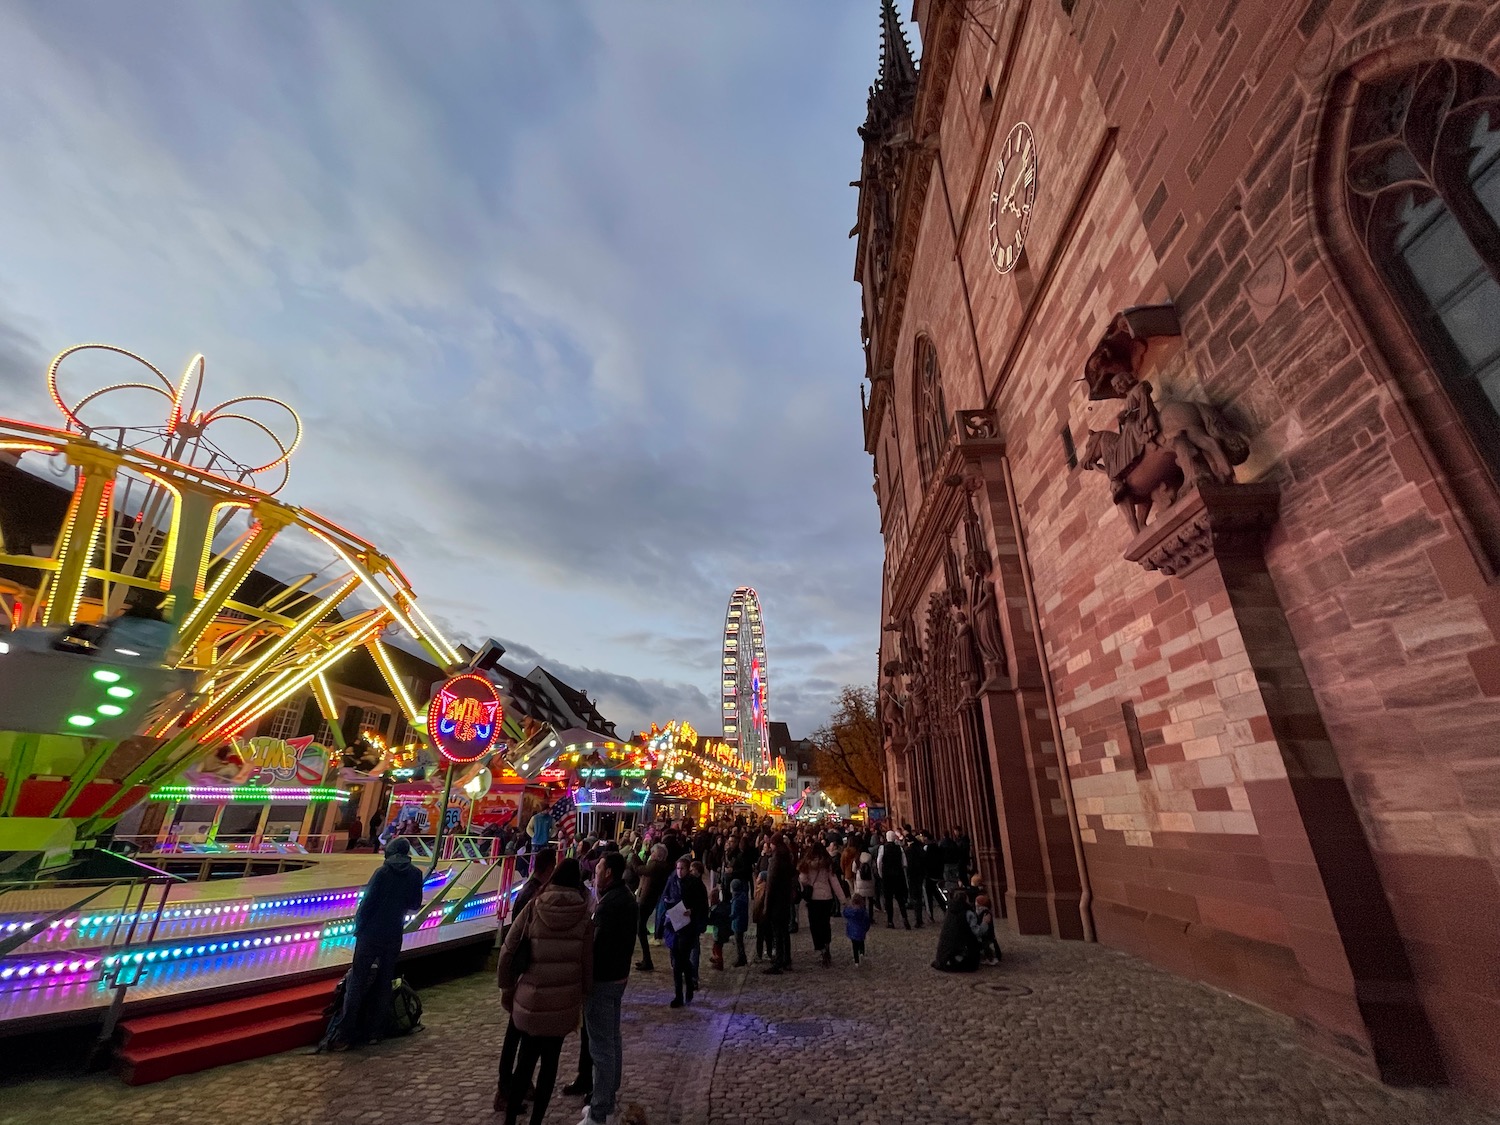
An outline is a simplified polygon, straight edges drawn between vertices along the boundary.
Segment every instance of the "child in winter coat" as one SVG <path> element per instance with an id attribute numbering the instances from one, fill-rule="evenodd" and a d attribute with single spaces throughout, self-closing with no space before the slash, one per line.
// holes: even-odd
<path id="1" fill-rule="evenodd" d="M 853 894 L 863 897 L 867 904 L 872 904 L 877 901 L 874 863 L 872 855 L 867 851 L 861 852 L 855 865 L 851 881 Z M 873 912 L 873 905 L 868 908 Z"/>
<path id="2" fill-rule="evenodd" d="M 711 953 L 712 968 L 723 971 L 724 967 L 723 947 L 730 940 L 731 930 L 731 905 L 724 894 L 722 885 L 716 881 L 710 897 L 711 905 L 707 926 L 712 930 L 713 938 Z"/>
<path id="3" fill-rule="evenodd" d="M 731 928 L 737 948 L 737 959 L 734 967 L 740 967 L 748 964 L 745 946 L 745 935 L 749 925 L 751 909 L 749 895 L 743 879 L 732 879 L 730 891 L 730 906 Z"/>
<path id="4" fill-rule="evenodd" d="M 767 906 L 768 889 L 767 872 L 763 870 L 757 874 L 753 901 L 751 909 L 751 920 L 756 924 L 756 961 L 761 962 L 772 950 L 772 935 L 769 924 Z"/>
<path id="5" fill-rule="evenodd" d="M 857 891 L 843 910 L 842 914 L 846 922 L 846 934 L 851 941 L 855 967 L 859 965 L 865 954 L 865 941 L 872 924 L 871 914 L 866 905 L 866 898 Z"/>

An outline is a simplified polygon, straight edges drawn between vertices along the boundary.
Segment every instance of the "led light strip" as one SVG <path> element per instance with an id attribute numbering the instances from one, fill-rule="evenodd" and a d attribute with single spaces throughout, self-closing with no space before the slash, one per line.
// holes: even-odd
<path id="1" fill-rule="evenodd" d="M 164 910 L 161 917 L 164 922 L 197 918 L 225 917 L 258 911 L 301 908 L 325 904 L 357 901 L 363 892 L 363 888 L 349 888 L 262 899 L 241 900 L 228 903 L 189 904 Z M 97 926 L 149 922 L 156 917 L 155 909 L 147 909 L 133 915 L 128 913 L 98 913 L 53 921 L 44 928 L 50 930 L 77 928 L 83 929 Z M 30 930 L 39 926 L 38 919 L 20 920 L 13 918 L 0 924 L 0 932 L 8 934 Z M 424 893 L 441 887 L 452 877 L 453 871 L 450 867 L 424 880 Z"/>
<path id="2" fill-rule="evenodd" d="M 164 786 L 149 794 L 148 800 L 181 802 L 193 800 L 216 801 L 255 801 L 288 803 L 299 802 L 339 801 L 348 796 L 349 791 L 328 787 L 275 787 L 246 785 L 236 787 L 222 786 Z"/>
<path id="3" fill-rule="evenodd" d="M 159 554 L 162 564 L 160 588 L 167 591 L 171 588 L 177 550 L 177 544 L 181 526 L 183 499 L 181 491 L 177 486 L 163 475 L 147 470 L 142 470 L 142 475 L 158 484 L 173 495 L 172 512 L 167 536 Z M 211 533 L 207 538 L 211 542 Z"/>
<path id="4" fill-rule="evenodd" d="M 107 519 L 115 487 L 115 479 L 110 479 L 103 487 L 99 508 L 84 555 L 83 571 L 87 571 L 91 565 L 92 559 L 98 546 L 100 534 Z M 83 597 L 86 581 L 84 575 L 80 575 L 70 608 L 67 614 L 67 623 L 75 623 Z M 80 481 L 85 479 L 80 475 Z"/>
<path id="5" fill-rule="evenodd" d="M 415 722 L 417 716 L 421 713 L 411 698 L 395 667 L 389 652 L 377 636 L 367 647 L 379 667 L 387 683 L 392 689 L 401 705 L 409 722 Z"/>
<path id="6" fill-rule="evenodd" d="M 255 950 L 301 943 L 346 938 L 354 933 L 354 917 L 347 916 L 320 924 L 254 931 L 237 936 L 221 936 L 211 940 L 200 938 L 171 943 L 159 943 L 118 954 L 104 954 L 98 949 L 76 951 L 68 955 L 53 955 L 36 960 L 0 961 L 0 981 L 52 979 L 92 972 L 96 967 L 138 966 Z M 494 909 L 500 895 L 496 892 L 471 900 L 455 917 L 452 903 L 446 910 L 433 912 L 422 924 L 423 930 L 461 920 L 472 920 Z M 418 912 L 410 912 L 405 918 L 409 922 Z"/>

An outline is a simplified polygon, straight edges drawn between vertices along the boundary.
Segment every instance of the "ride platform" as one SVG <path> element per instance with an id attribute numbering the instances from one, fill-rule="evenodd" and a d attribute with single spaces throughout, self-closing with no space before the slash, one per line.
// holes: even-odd
<path id="1" fill-rule="evenodd" d="M 282 989 L 338 977 L 352 961 L 354 914 L 362 888 L 381 859 L 375 855 L 308 856 L 307 866 L 270 875 L 192 883 L 161 879 L 87 888 L 58 886 L 0 893 L 0 945 L 14 945 L 0 957 L 0 1037 L 103 1022 L 123 983 L 123 1004 L 115 1017 L 128 1018 L 234 999 L 273 988 Z M 493 864 L 444 860 L 426 881 L 423 907 L 408 919 L 402 961 L 443 955 L 493 940 L 497 911 L 506 909 L 518 886 L 513 860 Z"/>

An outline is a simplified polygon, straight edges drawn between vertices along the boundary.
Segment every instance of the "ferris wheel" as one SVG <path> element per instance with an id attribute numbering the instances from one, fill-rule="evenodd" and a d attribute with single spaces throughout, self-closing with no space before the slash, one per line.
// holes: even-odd
<path id="1" fill-rule="evenodd" d="M 741 759 L 759 771 L 767 771 L 772 757 L 769 734 L 768 697 L 768 675 L 762 612 L 756 591 L 748 586 L 735 589 L 729 603 L 725 621 L 722 658 L 723 737 L 725 742 L 738 750 Z"/>

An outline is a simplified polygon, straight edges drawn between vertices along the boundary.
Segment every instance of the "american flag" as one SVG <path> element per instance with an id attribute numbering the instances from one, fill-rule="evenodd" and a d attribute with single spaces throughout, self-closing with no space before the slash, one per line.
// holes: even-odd
<path id="1" fill-rule="evenodd" d="M 550 810 L 557 828 L 559 841 L 564 848 L 571 844 L 576 834 L 577 822 L 576 805 L 570 794 L 565 793 L 554 802 Z"/>

